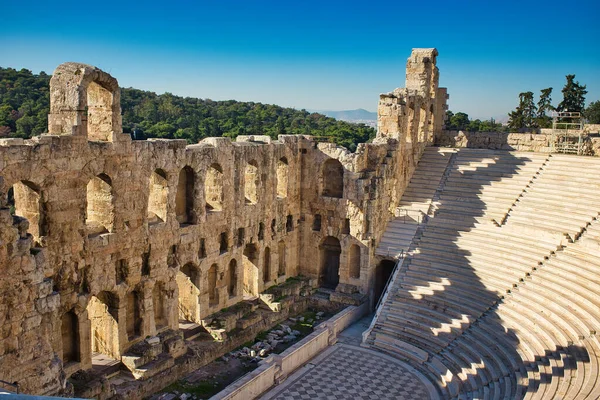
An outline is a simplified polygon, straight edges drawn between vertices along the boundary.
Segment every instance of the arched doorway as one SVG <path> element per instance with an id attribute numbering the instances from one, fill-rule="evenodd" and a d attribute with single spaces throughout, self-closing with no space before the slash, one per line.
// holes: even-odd
<path id="1" fill-rule="evenodd" d="M 91 324 L 91 341 L 90 341 L 93 358 L 98 358 L 97 355 L 103 355 L 116 360 L 120 359 L 119 331 L 118 322 L 118 298 L 116 294 L 104 291 L 91 298 L 88 304 L 87 309 Z"/>
<path id="2" fill-rule="evenodd" d="M 321 265 L 321 272 L 320 276 L 321 286 L 326 288 L 335 289 L 339 282 L 339 269 L 341 250 L 340 242 L 336 237 L 328 236 L 323 241 L 320 247 Z"/>
<path id="3" fill-rule="evenodd" d="M 258 287 L 258 281 L 259 277 L 258 274 L 259 270 L 258 265 L 258 250 L 254 244 L 248 244 L 244 247 L 243 258 L 244 277 L 243 279 L 244 295 L 252 297 L 258 296 L 259 292 Z"/>
<path id="4" fill-rule="evenodd" d="M 200 323 L 200 308 L 199 304 L 200 288 L 200 272 L 198 268 L 190 262 L 181 268 L 176 277 L 178 289 L 179 321 L 191 321 L 196 323 Z"/>
<path id="5" fill-rule="evenodd" d="M 374 299 L 374 305 L 376 305 L 382 295 L 386 285 L 392 274 L 395 265 L 395 261 L 391 260 L 382 260 L 376 268 L 375 272 L 374 293 L 373 291 Z"/>

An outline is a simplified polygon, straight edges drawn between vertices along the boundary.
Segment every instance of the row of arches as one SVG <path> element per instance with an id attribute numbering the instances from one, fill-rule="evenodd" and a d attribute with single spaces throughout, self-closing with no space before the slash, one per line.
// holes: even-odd
<path id="1" fill-rule="evenodd" d="M 89 237 L 114 231 L 115 213 L 113 181 L 106 173 L 101 173 L 89 180 L 86 186 L 85 223 Z M 7 202 L 12 214 L 29 220 L 29 232 L 36 240 L 48 234 L 47 213 L 44 208 L 46 204 L 40 187 L 29 181 L 24 180 L 15 183 L 7 192 Z M 199 195 L 196 190 L 196 174 L 190 166 L 186 166 L 179 172 L 175 202 L 175 212 L 177 221 L 181 224 L 192 224 L 197 222 L 194 205 Z M 163 169 L 156 169 L 150 174 L 147 216 L 149 224 L 165 222 L 167 218 L 167 208 L 169 191 L 167 175 Z M 206 211 L 222 211 L 224 199 L 223 191 L 224 183 L 223 170 L 219 164 L 214 164 L 209 167 L 204 184 L 206 204 Z M 245 178 L 245 195 L 246 203 L 255 204 L 259 201 L 259 191 L 260 177 L 257 163 L 251 160 L 246 167 Z M 287 197 L 288 187 L 288 165 L 286 157 L 282 157 L 278 162 L 277 171 L 277 197 L 282 198 Z"/>
<path id="2" fill-rule="evenodd" d="M 62 349 L 62 360 L 65 365 L 89 359 L 93 362 L 94 358 L 103 357 L 119 360 L 124 350 L 129 343 L 148 334 L 154 334 L 169 326 L 169 320 L 167 298 L 164 285 L 157 281 L 147 299 L 141 289 L 131 291 L 121 298 L 115 292 L 103 291 L 90 297 L 85 310 L 78 311 L 72 309 L 63 314 L 60 321 L 60 329 Z M 141 310 L 147 310 L 151 307 L 152 312 L 144 315 Z"/>
<path id="3" fill-rule="evenodd" d="M 115 219 L 114 191 L 112 179 L 104 172 L 90 179 L 86 187 L 85 225 L 89 236 L 94 236 L 104 233 L 113 232 Z M 46 203 L 38 186 L 28 181 L 19 181 L 9 189 L 7 202 L 13 214 L 29 220 L 29 231 L 35 239 L 48 234 L 47 213 L 44 208 Z M 175 212 L 177 221 L 181 224 L 192 224 L 197 222 L 195 203 L 199 195 L 196 186 L 196 172 L 189 166 L 185 166 L 179 172 L 175 202 Z M 156 169 L 150 174 L 147 215 L 148 223 L 153 224 L 167 221 L 168 197 L 169 191 L 167 174 L 161 169 Z M 205 203 L 206 212 L 222 211 L 224 202 L 224 178 L 222 166 L 213 163 L 207 170 L 204 183 Z M 337 198 L 343 197 L 344 185 L 343 181 L 344 171 L 340 161 L 333 159 L 325 161 L 322 171 L 322 195 Z M 244 197 L 246 204 L 256 204 L 259 200 L 260 175 L 257 163 L 251 160 L 246 166 L 244 177 Z M 287 159 L 283 157 L 277 161 L 277 198 L 287 198 L 289 172 Z"/>

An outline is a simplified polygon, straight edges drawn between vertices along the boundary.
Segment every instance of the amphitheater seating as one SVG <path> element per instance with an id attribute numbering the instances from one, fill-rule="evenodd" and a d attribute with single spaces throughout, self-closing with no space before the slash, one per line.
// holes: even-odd
<path id="1" fill-rule="evenodd" d="M 524 399 L 600 399 L 600 348 L 597 336 L 600 331 L 600 235 L 600 182 L 595 176 L 600 160 L 572 156 L 462 149 L 451 155 L 444 171 L 436 170 L 434 183 L 428 186 L 430 201 L 420 198 L 418 202 L 428 205 L 429 218 L 416 232 L 410 245 L 403 243 L 409 254 L 400 268 L 366 343 L 407 361 L 436 384 L 443 398 Z M 412 180 L 400 204 L 411 205 L 420 180 Z M 428 157 L 437 149 L 428 149 L 414 176 L 424 176 Z"/>
<path id="2" fill-rule="evenodd" d="M 383 256 L 399 254 L 408 250 L 423 215 L 428 212 L 434 195 L 446 170 L 449 161 L 454 151 L 430 147 L 425 149 L 418 166 L 409 183 L 403 195 L 397 217 L 389 222 L 376 250 L 376 254 Z"/>

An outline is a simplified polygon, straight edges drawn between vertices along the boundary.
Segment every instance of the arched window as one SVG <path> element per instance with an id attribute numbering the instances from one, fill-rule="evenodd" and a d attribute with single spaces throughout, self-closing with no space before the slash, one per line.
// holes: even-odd
<path id="1" fill-rule="evenodd" d="M 244 180 L 244 184 L 245 204 L 256 204 L 258 201 L 258 194 L 259 180 L 258 167 L 257 162 L 253 160 L 248 163 L 245 168 Z"/>
<path id="2" fill-rule="evenodd" d="M 223 171 L 220 165 L 215 163 L 210 166 L 207 171 L 205 181 L 206 210 L 209 211 L 221 211 L 223 206 Z"/>
<path id="3" fill-rule="evenodd" d="M 360 253 L 360 247 L 355 244 L 350 246 L 348 258 L 348 264 L 349 274 L 350 278 L 359 279 L 360 277 L 361 258 Z"/>
<path id="4" fill-rule="evenodd" d="M 7 203 L 10 208 L 12 214 L 26 219 L 29 223 L 28 232 L 33 236 L 34 240 L 39 240 L 40 237 L 48 234 L 48 230 L 45 211 L 41 199 L 41 194 L 39 188 L 31 182 L 27 181 L 19 181 L 12 186 L 8 191 L 7 196 Z"/>
<path id="5" fill-rule="evenodd" d="M 219 301 L 217 289 L 217 281 L 218 265 L 214 264 L 208 269 L 208 281 L 209 303 L 210 306 L 218 305 Z"/>
<path id="6" fill-rule="evenodd" d="M 342 198 L 344 190 L 344 172 L 342 164 L 338 160 L 330 159 L 324 163 L 322 171 L 322 184 L 323 186 L 322 195 L 325 196 L 337 198 Z"/>
<path id="7" fill-rule="evenodd" d="M 271 259 L 270 248 L 266 247 L 264 251 L 263 275 L 263 282 L 266 283 L 270 282 L 271 278 Z"/>
<path id="8" fill-rule="evenodd" d="M 112 185 L 111 179 L 105 174 L 101 174 L 90 180 L 87 186 L 86 226 L 88 231 L 88 235 L 92 236 L 113 231 L 114 211 Z"/>
<path id="9" fill-rule="evenodd" d="M 289 172 L 288 163 L 287 158 L 283 157 L 278 160 L 277 167 L 277 197 L 282 198 L 286 198 L 288 191 L 288 174 Z"/>
<path id="10" fill-rule="evenodd" d="M 156 169 L 151 175 L 149 183 L 148 215 L 148 220 L 149 224 L 162 222 L 166 222 L 167 212 L 168 186 L 166 173 L 161 169 Z"/>
<path id="11" fill-rule="evenodd" d="M 71 362 L 80 362 L 80 352 L 79 329 L 78 318 L 74 311 L 69 311 L 63 315 L 61 322 L 62 346 L 62 360 L 65 365 Z"/>
<path id="12" fill-rule="evenodd" d="M 191 224 L 195 222 L 194 209 L 195 174 L 192 168 L 186 165 L 180 172 L 178 180 L 178 184 L 176 198 L 176 205 L 175 205 L 177 221 L 181 224 Z"/>
<path id="13" fill-rule="evenodd" d="M 227 277 L 227 283 L 228 293 L 229 297 L 234 297 L 237 293 L 237 261 L 234 259 L 232 259 L 229 264 L 229 267 Z"/>

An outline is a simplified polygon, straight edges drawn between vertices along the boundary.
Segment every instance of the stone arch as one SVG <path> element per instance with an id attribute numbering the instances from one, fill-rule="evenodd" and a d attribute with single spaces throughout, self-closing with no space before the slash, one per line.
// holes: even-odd
<path id="1" fill-rule="evenodd" d="M 244 176 L 244 188 L 245 204 L 255 204 L 258 202 L 259 180 L 260 177 L 258 169 L 258 165 L 256 161 L 252 160 L 246 164 Z"/>
<path id="2" fill-rule="evenodd" d="M 95 67 L 78 63 L 64 63 L 57 67 L 50 81 L 50 113 L 48 119 L 48 133 L 59 135 L 86 135 L 90 141 L 113 141 L 115 134 L 122 132 L 120 100 L 120 90 L 117 80 L 108 74 Z"/>
<path id="3" fill-rule="evenodd" d="M 264 251 L 263 274 L 263 281 L 265 284 L 271 281 L 271 252 L 269 247 L 266 247 Z"/>
<path id="4" fill-rule="evenodd" d="M 154 313 L 154 317 L 155 327 L 156 331 L 160 330 L 168 325 L 168 319 L 165 293 L 164 286 L 162 282 L 156 282 L 152 291 L 152 301 Z"/>
<path id="5" fill-rule="evenodd" d="M 337 198 L 342 198 L 344 190 L 344 170 L 342 165 L 337 159 L 328 159 L 323 166 L 321 175 L 322 179 L 322 195 L 325 196 Z"/>
<path id="6" fill-rule="evenodd" d="M 281 276 L 285 275 L 287 271 L 287 255 L 285 242 L 283 240 L 278 242 L 278 275 Z"/>
<path id="7" fill-rule="evenodd" d="M 40 237 L 48 234 L 47 214 L 42 199 L 41 191 L 38 186 L 31 182 L 26 180 L 22 180 L 15 183 L 7 192 L 7 203 L 11 212 L 15 216 L 25 218 L 29 223 L 28 232 L 33 236 L 34 240 L 39 242 Z"/>
<path id="8" fill-rule="evenodd" d="M 352 244 L 349 249 L 348 256 L 348 263 L 349 277 L 355 279 L 360 279 L 361 257 L 360 248 L 357 244 Z"/>
<path id="9" fill-rule="evenodd" d="M 339 272 L 341 249 L 340 241 L 336 238 L 328 235 L 321 243 L 320 248 L 320 266 L 321 264 L 320 272 L 320 285 L 328 288 L 335 289 L 339 282 Z"/>
<path id="10" fill-rule="evenodd" d="M 148 222 L 149 224 L 165 222 L 167 217 L 168 187 L 167 175 L 163 169 L 155 169 L 150 176 L 149 185 L 148 210 Z"/>
<path id="11" fill-rule="evenodd" d="M 118 314 L 119 300 L 117 295 L 111 292 L 103 291 L 91 297 L 87 307 L 88 314 L 91 324 L 91 339 L 90 341 L 92 353 L 100 353 L 116 360 L 120 359 L 119 327 Z"/>
<path id="12" fill-rule="evenodd" d="M 237 296 L 237 261 L 234 259 L 232 259 L 229 264 L 227 275 L 227 287 L 229 298 Z"/>
<path id="13" fill-rule="evenodd" d="M 258 296 L 259 292 L 258 288 L 259 270 L 258 265 L 259 253 L 255 244 L 250 243 L 245 246 L 243 253 L 243 263 L 244 273 L 243 277 L 244 285 L 244 294 L 251 296 Z"/>
<path id="14" fill-rule="evenodd" d="M 130 341 L 140 336 L 141 336 L 142 322 L 142 317 L 141 308 L 143 300 L 143 297 L 138 290 L 133 290 L 126 294 L 126 330 L 129 342 Z"/>
<path id="15" fill-rule="evenodd" d="M 200 309 L 199 298 L 201 293 L 200 288 L 200 280 L 201 276 L 199 268 L 192 263 L 186 263 L 177 274 L 176 279 L 178 290 L 179 319 L 200 323 Z"/>
<path id="16" fill-rule="evenodd" d="M 218 264 L 212 264 L 208 271 L 207 277 L 208 281 L 208 285 L 209 303 L 210 306 L 214 306 L 219 304 L 219 298 L 217 288 L 218 268 Z"/>
<path id="17" fill-rule="evenodd" d="M 91 179 L 87 184 L 86 205 L 86 226 L 89 237 L 113 231 L 114 221 L 114 200 L 111 177 L 103 173 Z"/>
<path id="18" fill-rule="evenodd" d="M 277 198 L 286 198 L 288 194 L 288 179 L 289 169 L 288 162 L 286 157 L 283 157 L 278 160 L 277 165 L 277 173 L 276 171 L 277 179 Z"/>
<path id="19" fill-rule="evenodd" d="M 223 208 L 223 201 L 224 197 L 223 190 L 223 183 L 224 179 L 222 166 L 214 162 L 208 169 L 206 173 L 205 182 L 206 211 L 221 211 Z"/>
<path id="20" fill-rule="evenodd" d="M 61 322 L 62 346 L 62 360 L 64 365 L 73 362 L 81 362 L 79 330 L 79 320 L 74 310 L 71 310 L 62 315 Z"/>
<path id="21" fill-rule="evenodd" d="M 195 214 L 194 210 L 195 174 L 194 170 L 189 166 L 185 166 L 179 173 L 175 208 L 177 221 L 181 224 L 192 224 L 196 222 Z"/>

